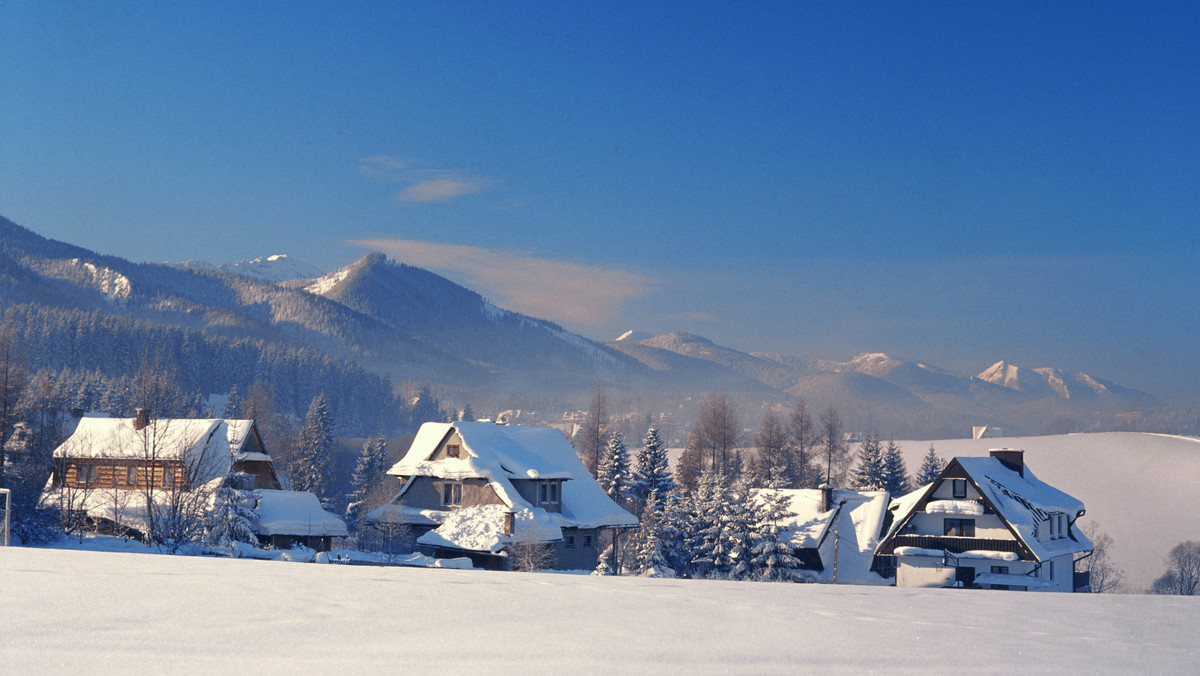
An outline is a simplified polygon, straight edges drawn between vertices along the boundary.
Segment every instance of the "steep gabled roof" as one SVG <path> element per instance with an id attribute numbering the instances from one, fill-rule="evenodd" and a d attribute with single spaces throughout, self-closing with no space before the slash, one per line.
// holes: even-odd
<path id="1" fill-rule="evenodd" d="M 925 511 L 937 486 L 948 478 L 965 478 L 978 490 L 984 503 L 994 511 L 1021 546 L 1024 554 L 1041 561 L 1065 554 L 1092 551 L 1090 542 L 1073 521 L 1085 511 L 1081 501 L 1041 481 L 1024 465 L 1019 472 L 994 457 L 956 457 L 951 459 L 935 481 L 893 502 L 894 526 L 876 551 L 886 551 L 897 533 L 918 513 Z M 1038 523 L 1054 513 L 1066 513 L 1070 527 L 1068 537 L 1051 540 L 1039 540 L 1036 531 Z"/>
<path id="2" fill-rule="evenodd" d="M 764 489 L 755 495 L 760 496 L 768 490 L 777 491 L 787 497 L 790 516 L 780 524 L 783 538 L 795 549 L 817 549 L 825 569 L 812 575 L 822 582 L 832 582 L 836 557 L 838 581 L 859 584 L 887 584 L 887 580 L 871 571 L 875 549 L 880 540 L 886 519 L 890 495 L 885 491 L 861 491 L 833 490 L 831 510 L 823 511 L 822 491 L 818 489 Z M 839 541 L 835 544 L 833 535 L 836 531 Z"/>
<path id="3" fill-rule="evenodd" d="M 592 528 L 637 526 L 638 519 L 616 504 L 595 482 L 561 432 L 551 428 L 478 422 L 424 423 L 405 456 L 388 471 L 389 475 L 401 477 L 426 476 L 450 479 L 479 478 L 486 479 L 502 501 L 513 511 L 529 510 L 535 514 L 544 511 L 525 500 L 512 484 L 512 480 L 562 480 L 561 513 L 549 512 L 548 517 L 560 527 Z M 455 430 L 461 438 L 464 452 L 463 457 L 431 460 L 439 447 Z M 410 508 L 403 508 L 395 517 L 408 521 L 415 517 Z M 424 509 L 419 516 L 426 520 L 445 516 Z M 387 515 L 376 509 L 367 518 L 378 521 Z M 410 480 L 402 489 L 399 498 L 413 484 Z"/>
<path id="4" fill-rule="evenodd" d="M 159 461 L 179 461 L 196 470 L 196 480 L 203 482 L 215 477 L 227 475 L 234 462 L 246 460 L 272 461 L 266 454 L 247 450 L 250 437 L 257 434 L 252 420 L 217 419 L 155 419 L 143 430 L 135 429 L 135 420 L 130 418 L 83 417 L 74 433 L 53 452 L 54 458 L 147 460 L 149 455 Z"/>

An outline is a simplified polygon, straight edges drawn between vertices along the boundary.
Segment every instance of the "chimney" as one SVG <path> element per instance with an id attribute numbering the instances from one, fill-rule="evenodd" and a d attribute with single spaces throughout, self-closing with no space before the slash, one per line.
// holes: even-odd
<path id="1" fill-rule="evenodd" d="M 989 452 L 990 456 L 1000 461 L 1003 466 L 1012 471 L 1016 472 L 1019 476 L 1024 477 L 1024 473 L 1023 450 L 1011 449 L 991 449 Z"/>
<path id="2" fill-rule="evenodd" d="M 142 430 L 149 425 L 149 410 L 142 408 L 137 408 L 134 423 L 134 429 L 138 431 Z"/>
<path id="3" fill-rule="evenodd" d="M 833 491 L 832 487 L 826 483 L 822 483 L 819 487 L 821 494 L 821 512 L 827 512 L 832 509 Z"/>

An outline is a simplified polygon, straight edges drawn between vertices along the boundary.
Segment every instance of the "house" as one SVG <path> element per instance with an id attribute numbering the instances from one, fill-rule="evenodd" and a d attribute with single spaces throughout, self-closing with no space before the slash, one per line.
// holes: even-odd
<path id="1" fill-rule="evenodd" d="M 885 491 L 860 491 L 836 490 L 824 485 L 818 489 L 763 489 L 779 492 L 786 496 L 790 517 L 780 524 L 782 537 L 791 544 L 794 556 L 800 561 L 801 576 L 810 581 L 824 583 L 888 585 L 893 583 L 889 570 L 880 569 L 876 564 L 875 550 L 891 523 L 891 515 L 888 510 L 890 494 Z"/>
<path id="2" fill-rule="evenodd" d="M 469 556 L 479 567 L 502 567 L 505 548 L 517 544 L 544 544 L 553 546 L 552 568 L 560 569 L 593 569 L 597 564 L 602 531 L 635 527 L 639 520 L 611 500 L 587 471 L 561 432 L 547 427 L 496 424 L 489 422 L 423 423 L 405 456 L 387 472 L 402 484 L 394 499 L 365 516 L 366 522 L 380 528 L 395 523 L 412 528 L 419 548 L 434 556 Z"/>
<path id="3" fill-rule="evenodd" d="M 272 495 L 283 492 L 278 475 L 253 421 L 225 419 L 153 419 L 143 409 L 133 418 L 83 417 L 70 437 L 53 451 L 53 471 L 41 498 L 43 505 L 59 509 L 66 519 L 82 523 L 104 532 L 130 533 L 144 540 L 152 524 L 204 513 L 210 506 L 212 494 L 225 480 L 238 489 Z M 306 508 L 293 519 L 310 523 L 303 531 L 285 534 L 313 538 L 320 545 L 330 538 L 347 534 L 344 523 L 333 524 L 328 513 L 317 515 Z M 257 532 L 261 540 L 269 542 L 282 533 L 276 528 Z M 297 510 L 307 504 L 299 497 L 290 502 Z M 261 495 L 256 498 L 256 504 L 264 501 Z"/>
<path id="4" fill-rule="evenodd" d="M 895 558 L 897 586 L 940 586 L 1049 591 L 1087 591 L 1087 572 L 1076 573 L 1075 562 L 1091 554 L 1092 546 L 1076 525 L 1085 512 L 1082 502 L 1038 480 L 1024 463 L 1024 451 L 1012 449 L 993 449 L 988 457 L 954 457 L 934 482 L 892 502 L 893 526 L 876 550 L 878 556 Z"/>

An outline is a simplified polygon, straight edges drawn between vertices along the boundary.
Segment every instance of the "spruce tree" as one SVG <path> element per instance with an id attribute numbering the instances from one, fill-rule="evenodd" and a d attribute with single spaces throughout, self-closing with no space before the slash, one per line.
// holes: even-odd
<path id="1" fill-rule="evenodd" d="M 364 442 L 351 477 L 351 491 L 345 513 L 346 519 L 351 528 L 355 527 L 367 496 L 380 482 L 386 470 L 386 440 L 382 433 Z"/>
<path id="2" fill-rule="evenodd" d="M 639 502 L 648 502 L 648 497 L 655 492 L 659 497 L 655 504 L 661 512 L 664 505 L 664 497 L 675 491 L 675 483 L 671 473 L 667 451 L 660 439 L 656 426 L 651 425 L 647 431 L 637 457 L 637 467 L 634 473 L 634 495 Z"/>
<path id="3" fill-rule="evenodd" d="M 923 486 L 933 482 L 940 474 L 944 466 L 944 462 L 937 454 L 932 443 L 929 448 L 928 452 L 924 458 L 915 478 L 915 483 L 919 486 Z"/>
<path id="4" fill-rule="evenodd" d="M 227 482 L 217 493 L 214 506 L 208 520 L 208 530 L 205 539 L 208 545 L 232 549 L 235 542 L 243 542 L 257 544 L 257 538 L 253 530 L 254 517 L 253 500 L 246 492 L 235 489 Z"/>
<path id="5" fill-rule="evenodd" d="M 634 548 L 633 572 L 637 575 L 659 577 L 667 576 L 670 565 L 664 553 L 663 535 L 664 525 L 664 513 L 657 492 L 651 492 L 647 498 L 642 513 Z"/>
<path id="6" fill-rule="evenodd" d="M 790 581 L 796 579 L 795 571 L 800 565 L 800 561 L 794 556 L 790 543 L 784 538 L 782 523 L 794 515 L 789 509 L 788 496 L 782 491 L 769 489 L 759 492 L 755 512 L 755 523 L 751 535 L 751 570 L 753 578 L 766 581 Z"/>
<path id="7" fill-rule="evenodd" d="M 884 490 L 886 482 L 880 444 L 876 435 L 868 435 L 861 444 L 858 457 L 858 463 L 853 473 L 852 482 L 856 490 L 869 491 Z"/>
<path id="8" fill-rule="evenodd" d="M 597 478 L 598 482 L 613 499 L 620 505 L 632 495 L 633 477 L 629 460 L 628 452 L 623 441 L 623 435 L 618 431 L 614 431 L 608 436 Z"/>
<path id="9" fill-rule="evenodd" d="M 333 443 L 332 420 L 323 394 L 318 394 L 311 403 L 298 439 L 296 456 L 293 466 L 292 482 L 296 490 L 312 492 L 325 503 L 331 498 L 328 493 L 332 476 L 332 451 Z"/>
<path id="10" fill-rule="evenodd" d="M 883 454 L 883 464 L 885 483 L 884 489 L 894 496 L 902 495 L 908 492 L 909 481 L 905 464 L 898 445 L 890 439 Z"/>

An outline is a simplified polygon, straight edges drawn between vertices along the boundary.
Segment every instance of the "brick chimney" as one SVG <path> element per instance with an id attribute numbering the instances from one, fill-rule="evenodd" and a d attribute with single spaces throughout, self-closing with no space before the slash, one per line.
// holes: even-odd
<path id="1" fill-rule="evenodd" d="M 142 408 L 137 408 L 134 423 L 134 430 L 139 431 L 145 428 L 149 425 L 149 410 Z"/>
<path id="2" fill-rule="evenodd" d="M 822 483 L 819 487 L 821 494 L 821 512 L 827 512 L 832 509 L 833 491 L 832 487 L 826 483 Z"/>
<path id="3" fill-rule="evenodd" d="M 990 456 L 1000 461 L 1006 468 L 1018 473 L 1019 476 L 1024 477 L 1024 473 L 1023 450 L 1011 449 L 991 449 L 989 452 Z"/>

